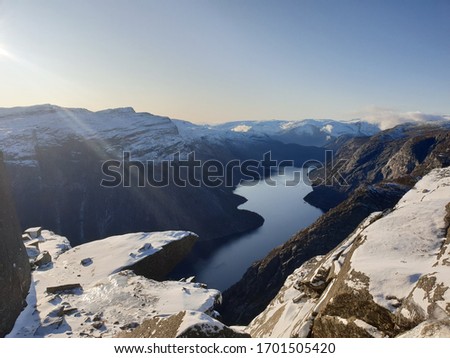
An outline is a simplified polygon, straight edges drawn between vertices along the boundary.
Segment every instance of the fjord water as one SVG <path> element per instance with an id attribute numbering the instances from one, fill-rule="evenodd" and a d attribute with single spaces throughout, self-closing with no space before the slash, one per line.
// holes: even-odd
<path id="1" fill-rule="evenodd" d="M 246 209 L 260 214 L 265 220 L 263 226 L 248 233 L 239 236 L 218 248 L 207 257 L 198 257 L 189 271 L 196 276 L 196 281 L 208 284 L 209 287 L 224 290 L 240 279 L 250 265 L 255 261 L 262 258 L 270 252 L 270 250 L 287 241 L 293 234 L 314 222 L 323 212 L 305 202 L 302 198 L 313 189 L 302 181 L 293 186 L 287 186 L 286 183 L 294 177 L 294 172 L 303 174 L 302 170 L 297 168 L 285 168 L 283 175 L 280 173 L 270 176 L 276 185 L 270 186 L 265 179 L 255 182 L 243 183 L 236 188 L 235 193 L 246 198 L 247 202 L 241 205 L 238 209 Z"/>

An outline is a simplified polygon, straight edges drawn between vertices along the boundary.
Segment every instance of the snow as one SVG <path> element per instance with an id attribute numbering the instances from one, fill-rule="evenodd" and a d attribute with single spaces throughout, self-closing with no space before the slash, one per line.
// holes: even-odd
<path id="1" fill-rule="evenodd" d="M 146 113 L 137 113 L 131 108 L 117 108 L 94 112 L 78 108 L 65 108 L 47 104 L 27 107 L 0 108 L 0 148 L 5 154 L 6 161 L 24 166 L 37 167 L 36 146 L 58 146 L 70 139 L 86 140 L 95 142 L 107 153 L 114 157 L 120 156 L 125 151 L 132 153 L 133 159 L 148 160 L 156 160 L 169 159 L 174 153 L 186 151 L 192 143 L 205 139 L 212 142 L 271 137 L 280 139 L 285 134 L 301 135 L 306 134 L 310 135 L 322 131 L 332 138 L 343 134 L 356 135 L 370 135 L 379 132 L 379 128 L 374 125 L 359 121 L 308 120 L 290 121 L 277 120 L 265 121 L 244 121 L 210 125 L 198 125 L 185 121 L 171 119 Z"/>
<path id="2" fill-rule="evenodd" d="M 94 112 L 83 109 L 66 108 L 50 105 L 41 105 L 37 106 L 9 108 L 0 108 L 0 149 L 4 151 L 8 161 L 15 161 L 22 165 L 34 165 L 35 146 L 40 145 L 44 146 L 57 145 L 70 138 L 77 138 L 85 140 L 97 140 L 105 150 L 113 152 L 129 151 L 146 159 L 155 159 L 162 148 L 173 146 L 180 149 L 183 147 L 183 140 L 179 135 L 176 127 L 169 118 L 152 115 L 148 113 L 137 113 L 131 108 L 123 108 Z"/>
<path id="3" fill-rule="evenodd" d="M 49 231 L 44 230 L 39 241 L 40 251 L 47 250 L 52 256 L 53 262 L 34 271 L 32 275 L 32 286 L 27 299 L 28 304 L 19 317 L 14 328 L 8 337 L 78 337 L 82 336 L 103 337 L 114 336 L 129 325 L 140 324 L 146 319 L 160 315 L 169 315 L 185 310 L 197 311 L 205 313 L 212 313 L 215 305 L 221 300 L 220 291 L 205 288 L 200 283 L 168 281 L 160 282 L 144 278 L 124 269 L 161 249 L 170 242 L 181 240 L 193 233 L 181 231 L 172 231 L 149 233 L 140 233 L 115 236 L 69 249 L 68 240 Z M 53 294 L 46 293 L 47 288 L 65 284 L 80 284 L 82 288 Z M 88 258 L 93 261 L 84 267 L 80 262 Z"/>
<path id="4" fill-rule="evenodd" d="M 302 296 L 301 292 L 296 287 L 296 283 L 300 281 L 310 274 L 310 267 L 311 263 L 307 262 L 291 274 L 286 280 L 278 295 L 273 299 L 264 312 L 255 318 L 246 328 L 246 332 L 255 337 L 261 338 L 288 337 L 294 336 L 299 337 L 307 337 L 309 333 L 312 322 L 312 315 L 316 306 L 316 300 L 312 300 Z M 320 261 L 322 257 L 317 257 L 312 260 L 316 262 Z"/>
<path id="5" fill-rule="evenodd" d="M 220 330 L 224 330 L 222 329 L 226 326 L 209 316 L 201 312 L 195 311 L 186 311 L 181 323 L 178 328 L 176 336 L 180 336 L 189 329 L 194 326 L 201 328 L 203 332 L 208 333 L 214 333 Z"/>
<path id="6" fill-rule="evenodd" d="M 342 121 L 327 119 L 244 121 L 237 121 L 218 124 L 197 125 L 186 121 L 172 119 L 147 113 L 137 113 L 131 107 L 111 109 L 94 112 L 79 108 L 65 108 L 48 104 L 28 107 L 0 108 L 0 148 L 5 154 L 6 161 L 25 166 L 37 167 L 36 146 L 57 146 L 69 139 L 89 140 L 98 143 L 107 153 L 116 156 L 125 151 L 133 153 L 133 158 L 143 160 L 158 160 L 167 159 L 177 152 L 188 151 L 190 145 L 200 140 L 207 140 L 213 142 L 231 140 L 271 138 L 291 143 L 300 141 L 306 136 L 314 137 L 317 133 L 323 133 L 325 141 L 344 135 L 357 136 L 369 136 L 380 132 L 380 125 L 361 120 Z M 396 135 L 391 130 L 390 135 Z M 170 154 L 166 151 L 170 147 Z"/>
<path id="7" fill-rule="evenodd" d="M 293 131 L 297 134 L 313 134 L 315 130 L 327 133 L 335 137 L 345 134 L 352 135 L 373 135 L 380 131 L 378 126 L 360 121 L 341 121 L 326 119 L 322 120 L 308 119 L 291 121 L 281 120 L 257 121 L 248 121 L 230 122 L 213 126 L 215 129 L 232 131 L 237 132 L 242 132 L 250 134 L 265 135 L 269 136 L 280 135 Z"/>
<path id="8" fill-rule="evenodd" d="M 384 336 L 377 328 L 359 319 L 354 320 L 354 322 L 357 326 L 361 328 L 370 334 L 372 337 L 377 338 L 383 338 Z"/>
<path id="9" fill-rule="evenodd" d="M 190 235 L 194 235 L 193 233 L 180 231 L 165 231 L 167 232 L 145 233 L 137 233 L 115 236 L 100 240 L 95 241 L 78 246 L 73 249 L 62 254 L 54 266 L 54 270 L 47 276 L 54 275 L 54 283 L 57 285 L 68 280 L 79 282 L 83 287 L 90 284 L 130 266 L 162 249 L 166 245 L 170 242 L 180 240 Z M 81 261 L 88 258 L 92 260 L 94 264 L 85 266 L 81 265 Z M 63 278 L 59 277 L 61 271 L 65 272 Z M 68 273 L 66 268 L 70 268 Z"/>
<path id="10" fill-rule="evenodd" d="M 433 171 L 417 183 L 415 187 L 402 198 L 393 211 L 371 225 L 360 234 L 367 240 L 355 250 L 351 259 L 353 270 L 364 273 L 369 279 L 369 290 L 377 304 L 394 311 L 390 300 L 385 297 L 393 296 L 401 299 L 406 297 L 412 292 L 421 276 L 432 274 L 441 282 L 445 282 L 447 287 L 450 280 L 450 268 L 437 260 L 437 255 L 445 239 L 445 232 L 446 224 L 444 219 L 446 214 L 445 206 L 450 202 L 450 169 L 439 169 Z M 428 303 L 419 292 L 415 292 L 414 301 L 426 311 Z M 445 296 L 450 299 L 448 292 Z"/>

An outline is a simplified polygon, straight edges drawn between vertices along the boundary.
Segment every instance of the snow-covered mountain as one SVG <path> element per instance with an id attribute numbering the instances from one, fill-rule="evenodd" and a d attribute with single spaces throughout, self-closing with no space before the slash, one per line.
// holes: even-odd
<path id="1" fill-rule="evenodd" d="M 0 148 L 5 154 L 7 161 L 27 165 L 36 165 L 36 146 L 52 147 L 60 145 L 66 141 L 75 139 L 93 142 L 106 153 L 117 156 L 124 151 L 132 152 L 135 159 L 160 159 L 167 158 L 179 151 L 186 152 L 196 143 L 203 141 L 218 143 L 230 140 L 236 142 L 267 139 L 290 143 L 319 146 L 326 144 L 332 139 L 344 135 L 353 137 L 362 136 L 370 136 L 380 132 L 380 125 L 361 120 L 339 121 L 328 119 L 321 120 L 311 119 L 293 121 L 279 120 L 257 121 L 236 121 L 213 125 L 201 125 L 146 113 L 136 113 L 133 108 L 122 108 L 110 109 L 94 112 L 80 108 L 66 108 L 47 104 L 27 107 L 0 108 Z"/>
<path id="2" fill-rule="evenodd" d="M 241 141 L 256 139 L 268 139 L 305 145 L 322 146 L 334 138 L 344 135 L 355 137 L 360 136 L 370 136 L 380 132 L 381 123 L 372 123 L 362 120 L 339 121 L 330 119 L 308 119 L 291 121 L 281 120 L 253 121 L 249 120 L 210 125 L 200 125 L 181 120 L 172 119 L 147 113 L 137 113 L 131 107 L 111 109 L 94 112 L 80 108 L 67 108 L 47 104 L 27 107 L 0 108 L 0 150 L 4 151 L 8 161 L 14 161 L 29 165 L 35 165 L 35 145 L 46 146 L 58 145 L 69 139 L 80 139 L 94 141 L 99 144 L 105 152 L 115 154 L 130 150 L 137 159 L 160 159 L 165 158 L 179 151 L 187 151 L 192 145 L 200 140 L 216 143 L 230 140 Z"/>
<path id="3" fill-rule="evenodd" d="M 296 143 L 300 142 L 306 145 L 323 145 L 332 138 L 336 138 L 342 135 L 357 136 L 370 136 L 380 131 L 379 126 L 362 121 L 344 121 L 304 119 L 306 120 L 294 121 L 275 120 L 269 121 L 253 121 L 231 122 L 219 125 L 218 128 L 228 131 L 244 133 L 256 136 L 268 136 L 286 143 Z"/>
<path id="4" fill-rule="evenodd" d="M 417 183 L 400 201 L 392 211 L 373 213 L 345 240 L 327 255 L 316 257 L 306 262 L 287 279 L 283 287 L 267 308 L 250 323 L 247 330 L 253 337 L 392 337 L 402 334 L 406 336 L 445 336 L 450 322 L 450 235 L 449 231 L 450 213 L 450 168 L 434 170 Z"/>
<path id="5" fill-rule="evenodd" d="M 36 145 L 48 147 L 60 145 L 65 141 L 73 138 L 94 141 L 100 145 L 105 152 L 113 154 L 128 151 L 138 158 L 153 159 L 163 157 L 170 148 L 174 152 L 183 149 L 183 141 L 178 132 L 177 128 L 169 118 L 152 115 L 148 113 L 137 113 L 131 108 L 120 108 L 94 112 L 83 109 L 64 108 L 52 105 L 40 105 L 36 106 L 9 108 L 11 109 L 0 108 L 0 149 L 4 152 L 7 159 L 24 164 L 35 164 Z"/>
<path id="6" fill-rule="evenodd" d="M 132 152 L 135 158 L 152 159 L 159 159 L 167 157 L 178 151 L 186 150 L 186 146 L 201 139 L 214 142 L 224 140 L 244 140 L 256 137 L 277 140 L 287 143 L 321 146 L 328 140 L 345 134 L 353 136 L 370 135 L 377 133 L 380 129 L 375 125 L 360 121 L 344 122 L 329 120 L 279 121 L 251 121 L 233 122 L 217 125 L 197 125 L 189 122 L 171 119 L 146 113 L 137 113 L 131 108 L 121 108 L 92 112 L 85 109 L 65 108 L 47 104 L 28 107 L 0 108 L 0 150 L 4 151 L 8 160 L 19 161 L 23 164 L 35 165 L 35 145 L 46 146 L 59 145 L 66 140 L 75 138 L 97 142 L 106 153 L 116 154 L 125 151 Z"/>
<path id="7" fill-rule="evenodd" d="M 278 140 L 284 143 L 294 143 L 306 145 L 322 146 L 331 140 L 342 135 L 355 136 L 369 136 L 378 133 L 380 130 L 377 125 L 358 120 L 350 121 L 322 120 L 307 119 L 295 121 L 278 120 L 258 121 L 236 121 L 213 125 L 194 125 L 190 122 L 174 120 L 181 133 L 191 138 L 239 138 L 243 139 L 254 138 L 269 138 L 273 140 Z"/>

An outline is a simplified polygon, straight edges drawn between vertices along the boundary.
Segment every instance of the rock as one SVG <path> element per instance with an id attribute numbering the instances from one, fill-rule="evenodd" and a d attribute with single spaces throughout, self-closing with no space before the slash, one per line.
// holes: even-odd
<path id="1" fill-rule="evenodd" d="M 73 308 L 71 307 L 63 307 L 63 310 L 61 312 L 61 316 L 70 315 L 75 313 L 78 312 L 78 309 L 74 307 Z"/>
<path id="2" fill-rule="evenodd" d="M 66 292 L 72 292 L 78 289 L 82 290 L 82 286 L 80 284 L 76 283 L 74 284 L 67 284 L 56 286 L 51 287 L 47 287 L 46 292 L 52 294 L 56 294 Z"/>
<path id="3" fill-rule="evenodd" d="M 0 152 L 0 260 L 0 337 L 5 336 L 12 328 L 17 318 L 25 304 L 25 299 L 28 293 L 31 279 L 29 259 L 23 243 L 20 226 L 16 215 L 15 206 L 11 194 L 11 189 L 8 183 L 6 172 L 3 162 L 3 157 Z"/>
<path id="4" fill-rule="evenodd" d="M 61 317 L 46 317 L 41 323 L 39 327 L 36 330 L 35 335 L 42 336 L 49 334 L 54 333 L 59 329 L 61 328 L 64 323 L 65 325 L 65 320 Z"/>
<path id="5" fill-rule="evenodd" d="M 138 275 L 141 275 L 154 280 L 160 281 L 164 280 L 180 261 L 186 257 L 198 239 L 198 235 L 192 234 L 180 240 L 173 241 L 164 246 L 162 249 L 145 258 L 133 265 L 126 268 L 130 269 Z"/>
<path id="6" fill-rule="evenodd" d="M 140 324 L 136 322 L 132 322 L 130 323 L 129 323 L 119 327 L 122 330 L 131 330 L 135 329 L 140 326 Z M 114 324 L 119 324 L 118 320 L 117 323 Z"/>
<path id="7" fill-rule="evenodd" d="M 41 237 L 42 229 L 42 227 L 32 227 L 34 228 L 30 228 L 26 230 L 25 230 L 24 234 L 29 235 L 32 239 L 36 239 L 40 237 Z"/>
<path id="8" fill-rule="evenodd" d="M 92 327 L 99 330 L 100 329 L 104 326 L 104 323 L 102 321 L 99 321 L 92 323 Z"/>
<path id="9" fill-rule="evenodd" d="M 152 247 L 151 243 L 147 243 L 137 251 L 142 252 L 144 252 L 149 250 L 153 248 Z"/>
<path id="10" fill-rule="evenodd" d="M 30 246 L 26 246 L 26 248 L 27 254 L 31 261 L 34 263 L 34 262 L 41 253 L 40 250 L 33 246 L 29 247 Z"/>
<path id="11" fill-rule="evenodd" d="M 43 251 L 37 256 L 34 262 L 34 263 L 36 266 L 41 267 L 46 265 L 52 262 L 52 257 L 48 251 Z"/>
<path id="12" fill-rule="evenodd" d="M 444 319 L 432 321 L 426 321 L 422 323 L 410 330 L 398 336 L 400 338 L 450 338 L 450 318 L 444 318 Z"/>
<path id="13" fill-rule="evenodd" d="M 130 332 L 121 333 L 118 337 L 125 338 L 249 338 L 249 335 L 230 328 L 211 317 L 203 313 L 195 311 L 183 311 L 167 317 L 157 317 L 144 321 L 142 325 Z"/>
<path id="14" fill-rule="evenodd" d="M 85 267 L 90 266 L 93 262 L 94 261 L 90 258 L 86 258 L 82 260 L 81 260 L 80 264 Z"/>

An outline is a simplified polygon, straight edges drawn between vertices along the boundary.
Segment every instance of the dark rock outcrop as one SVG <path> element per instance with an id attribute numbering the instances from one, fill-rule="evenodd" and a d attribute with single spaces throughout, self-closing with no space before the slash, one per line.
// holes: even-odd
<path id="1" fill-rule="evenodd" d="M 188 255 L 198 238 L 194 233 L 185 237 L 181 240 L 172 241 L 166 245 L 160 250 L 131 266 L 125 269 L 130 269 L 135 272 L 135 274 L 159 281 L 166 279 L 168 275 L 180 261 Z"/>
<path id="2" fill-rule="evenodd" d="M 214 319 L 200 312 L 187 311 L 183 311 L 168 317 L 156 317 L 145 321 L 137 328 L 129 332 L 125 332 L 119 335 L 120 338 L 250 338 L 249 334 L 236 331 L 226 326 Z"/>
<path id="3" fill-rule="evenodd" d="M 2 155 L 0 153 L 0 260 L 0 337 L 5 336 L 12 328 L 17 317 L 21 311 L 24 305 L 24 301 L 28 293 L 31 278 L 30 273 L 30 267 L 27 254 L 22 240 L 22 236 L 19 224 L 16 216 L 15 207 L 11 195 L 11 191 L 6 176 Z"/>

